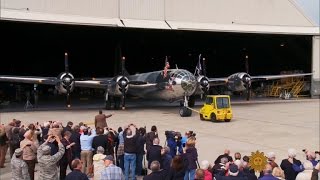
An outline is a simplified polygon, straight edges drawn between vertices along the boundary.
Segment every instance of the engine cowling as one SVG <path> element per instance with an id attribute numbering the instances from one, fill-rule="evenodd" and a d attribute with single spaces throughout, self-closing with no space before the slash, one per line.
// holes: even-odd
<path id="1" fill-rule="evenodd" d="M 199 76 L 197 79 L 197 80 L 200 85 L 201 90 L 205 93 L 209 92 L 210 87 L 209 80 L 207 77 L 203 76 Z"/>
<path id="2" fill-rule="evenodd" d="M 113 83 L 111 83 L 108 85 L 108 89 L 107 90 L 109 95 L 114 96 L 121 96 L 124 89 L 124 93 L 127 93 L 129 86 L 129 79 L 127 77 L 123 76 L 118 76 L 114 78 L 113 79 Z"/>
<path id="3" fill-rule="evenodd" d="M 227 85 L 230 90 L 235 91 L 243 91 L 247 89 L 247 85 L 251 86 L 251 77 L 248 73 L 242 72 L 240 73 L 236 73 L 229 76 L 228 79 Z"/>
<path id="4" fill-rule="evenodd" d="M 59 81 L 60 80 L 55 87 L 60 94 L 66 94 L 68 92 L 67 89 L 68 88 L 69 88 L 69 92 L 72 92 L 73 91 L 75 86 L 74 77 L 71 73 L 69 73 L 63 72 L 65 73 L 61 73 L 58 77 Z"/>

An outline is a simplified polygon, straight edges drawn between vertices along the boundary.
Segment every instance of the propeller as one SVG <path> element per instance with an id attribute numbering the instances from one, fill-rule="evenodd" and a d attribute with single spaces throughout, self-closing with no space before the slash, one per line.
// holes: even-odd
<path id="1" fill-rule="evenodd" d="M 122 110 L 126 109 L 125 108 L 126 92 L 126 87 L 128 84 L 128 80 L 123 76 L 122 76 L 118 82 L 118 86 L 119 84 L 121 91 L 121 95 L 122 93 L 121 98 Z M 123 75 L 125 74 L 125 58 L 123 55 L 122 59 L 121 68 L 121 75 Z"/>
<path id="2" fill-rule="evenodd" d="M 66 95 L 66 105 L 68 108 L 71 107 L 70 100 L 71 85 L 73 81 L 73 79 L 70 75 L 69 70 L 68 57 L 68 53 L 65 53 L 65 73 L 66 73 L 62 80 L 62 84 L 63 83 L 65 87 L 67 92 Z"/>
<path id="3" fill-rule="evenodd" d="M 248 76 L 244 76 L 243 79 L 244 84 L 245 82 L 246 90 L 246 100 L 249 101 L 251 94 L 251 77 L 247 74 L 249 74 L 249 68 L 248 59 L 248 55 L 246 55 L 245 58 L 245 67 L 247 75 Z"/>

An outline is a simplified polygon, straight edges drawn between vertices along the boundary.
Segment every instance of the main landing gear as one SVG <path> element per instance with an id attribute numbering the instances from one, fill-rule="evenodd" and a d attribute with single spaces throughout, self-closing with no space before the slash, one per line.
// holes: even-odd
<path id="1" fill-rule="evenodd" d="M 190 117 L 192 114 L 192 110 L 188 108 L 189 106 L 189 102 L 190 102 L 190 105 L 192 105 L 192 101 L 193 100 L 189 101 L 188 101 L 188 97 L 186 96 L 184 96 L 184 101 L 180 102 L 181 108 L 180 106 L 179 113 L 181 117 Z M 194 105 L 194 99 L 193 101 L 193 107 Z"/>

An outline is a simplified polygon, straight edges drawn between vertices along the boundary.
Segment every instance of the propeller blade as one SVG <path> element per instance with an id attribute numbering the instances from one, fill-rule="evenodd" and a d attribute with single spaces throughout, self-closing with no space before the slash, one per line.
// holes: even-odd
<path id="1" fill-rule="evenodd" d="M 68 75 L 69 71 L 68 58 L 68 53 L 65 53 L 65 71 Z"/>
<path id="2" fill-rule="evenodd" d="M 207 77 L 206 76 L 206 65 L 205 58 L 203 58 L 203 62 L 202 71 L 203 76 Z"/>
<path id="3" fill-rule="evenodd" d="M 246 73 L 249 73 L 249 66 L 248 59 L 248 55 L 246 55 L 245 58 L 245 67 Z"/>
<path id="4" fill-rule="evenodd" d="M 70 100 L 70 93 L 67 93 L 66 97 L 67 95 L 67 107 L 70 108 L 71 107 Z"/>
<path id="5" fill-rule="evenodd" d="M 125 58 L 123 55 L 121 65 L 121 75 L 124 75 L 125 73 Z"/>
<path id="6" fill-rule="evenodd" d="M 126 109 L 125 108 L 125 102 L 126 96 L 125 92 L 126 90 L 124 86 L 121 87 L 122 93 L 121 99 L 122 103 L 122 110 Z"/>

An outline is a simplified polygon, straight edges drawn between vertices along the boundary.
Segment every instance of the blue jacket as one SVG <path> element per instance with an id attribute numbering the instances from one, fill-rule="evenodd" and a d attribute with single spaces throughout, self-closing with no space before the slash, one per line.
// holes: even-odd
<path id="1" fill-rule="evenodd" d="M 270 174 L 267 174 L 265 175 L 261 178 L 258 179 L 260 180 L 277 180 L 279 179 Z"/>

